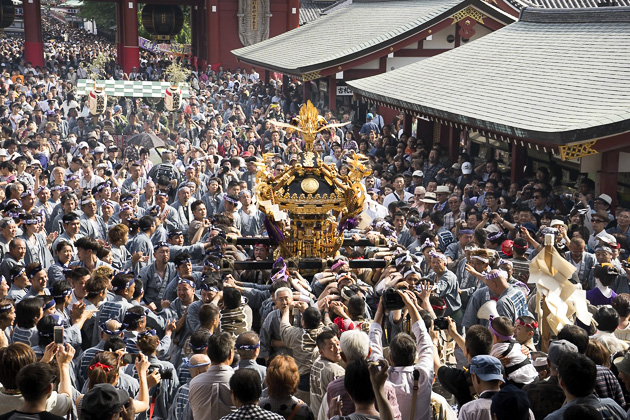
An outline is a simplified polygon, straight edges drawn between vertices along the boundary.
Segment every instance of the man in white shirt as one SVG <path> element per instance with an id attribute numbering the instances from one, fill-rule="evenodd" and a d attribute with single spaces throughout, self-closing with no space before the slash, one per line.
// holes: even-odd
<path id="1" fill-rule="evenodd" d="M 413 197 L 413 195 L 404 189 L 405 185 L 404 180 L 404 176 L 401 174 L 399 174 L 394 177 L 393 182 L 394 191 L 386 196 L 384 199 L 383 206 L 387 208 L 389 204 L 396 201 L 400 201 L 409 202 L 409 199 Z"/>

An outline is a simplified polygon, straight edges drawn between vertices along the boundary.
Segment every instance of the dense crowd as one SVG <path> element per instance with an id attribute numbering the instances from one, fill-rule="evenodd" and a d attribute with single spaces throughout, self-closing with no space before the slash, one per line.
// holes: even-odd
<path id="1" fill-rule="evenodd" d="M 99 52 L 113 55 L 116 48 L 98 37 L 44 20 L 46 68 L 35 68 L 21 57 L 22 39 L 0 39 L 0 212 L 0 419 L 54 419 L 64 416 L 85 419 L 363 419 L 625 419 L 630 382 L 630 294 L 628 254 L 630 209 L 614 208 L 611 196 L 595 193 L 594 181 L 582 176 L 574 194 L 557 194 L 551 172 L 542 166 L 526 181 L 509 180 L 499 162 L 462 151 L 453 163 L 441 147 L 404 131 L 402 115 L 388 122 L 374 108 L 365 115 L 350 107 L 322 110 L 327 121 L 345 125 L 319 133 L 314 146 L 319 158 L 342 174 L 348 173 L 347 157 L 354 152 L 367 156 L 372 173 L 362 180 L 368 195 L 360 225 L 344 232 L 350 240 L 368 239 L 372 246 L 344 246 L 330 268 L 308 276 L 275 256 L 265 231 L 265 215 L 256 206 L 256 176 L 262 161 L 277 174 L 299 161 L 304 142 L 273 123 L 290 120 L 304 101 L 300 82 L 264 81 L 254 68 L 195 70 L 190 79 L 190 96 L 172 113 L 139 98 L 110 98 L 104 114 L 93 117 L 75 87 Z M 553 237 L 553 246 L 576 270 L 568 282 L 585 291 L 594 322 L 560 325 L 550 340 L 540 334 L 535 280 L 530 280 L 530 260 L 543 251 L 544 235 Z M 126 75 L 113 61 L 106 66 L 107 79 L 163 80 L 168 59 L 143 52 L 141 67 Z M 157 150 L 126 143 L 137 133 L 155 133 L 167 146 Z M 236 262 L 276 260 L 271 270 L 242 270 Z M 386 260 L 385 268 L 352 268 L 355 259 Z M 237 245 L 237 237 L 259 237 L 253 245 Z"/>

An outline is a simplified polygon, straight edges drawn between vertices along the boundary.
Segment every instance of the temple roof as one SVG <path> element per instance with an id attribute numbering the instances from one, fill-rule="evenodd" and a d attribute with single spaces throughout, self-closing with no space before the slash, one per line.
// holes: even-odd
<path id="1" fill-rule="evenodd" d="M 323 15 L 316 21 L 253 45 L 231 51 L 239 60 L 268 69 L 294 75 L 310 73 L 340 65 L 365 56 L 393 45 L 451 16 L 456 10 L 472 3 L 484 13 L 500 17 L 506 24 L 512 22 L 513 18 L 496 8 L 482 1 L 476 0 L 355 0 L 351 2 L 342 2 L 338 6 L 322 11 Z"/>
<path id="2" fill-rule="evenodd" d="M 569 144 L 630 131 L 630 79 L 627 72 L 630 55 L 630 7 L 601 8 L 551 9 L 529 8 L 523 10 L 519 21 L 461 47 L 380 75 L 348 82 L 352 89 L 365 98 L 423 115 L 484 130 L 513 138 L 532 139 L 551 145 Z"/>

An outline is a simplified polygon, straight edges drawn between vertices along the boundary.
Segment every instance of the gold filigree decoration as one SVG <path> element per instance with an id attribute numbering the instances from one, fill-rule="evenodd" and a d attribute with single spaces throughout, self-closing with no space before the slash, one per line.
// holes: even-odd
<path id="1" fill-rule="evenodd" d="M 482 24 L 484 24 L 483 20 L 486 16 L 472 6 L 469 6 L 457 12 L 450 17 L 454 20 L 450 25 L 454 25 L 458 22 L 466 18 L 470 18 Z"/>
<path id="2" fill-rule="evenodd" d="M 302 75 L 302 77 L 301 77 L 304 82 L 306 82 L 318 79 L 321 77 L 319 71 L 314 71 L 316 72 L 307 73 Z"/>
<path id="3" fill-rule="evenodd" d="M 312 148 L 317 134 L 322 131 L 338 127 L 344 124 L 328 124 L 309 100 L 300 110 L 299 114 L 289 124 L 281 122 L 272 122 L 276 126 L 284 128 L 288 133 L 295 133 L 303 138 L 305 146 L 299 162 L 287 168 L 280 174 L 275 173 L 267 163 L 272 160 L 273 154 L 265 154 L 262 160 L 255 163 L 258 167 L 256 189 L 258 207 L 284 236 L 279 244 L 280 254 L 285 258 L 301 259 L 310 258 L 326 259 L 334 257 L 343 243 L 343 233 L 339 226 L 345 226 L 347 221 L 358 216 L 362 212 L 366 192 L 361 180 L 371 173 L 367 157 L 353 152 L 347 154 L 346 160 L 349 170 L 347 175 L 338 174 L 336 165 L 324 163 Z"/>
<path id="4" fill-rule="evenodd" d="M 592 141 L 573 145 L 563 145 L 559 146 L 560 156 L 563 161 L 576 159 L 592 155 L 599 153 L 598 151 L 592 148 L 597 142 L 597 140 Z"/>

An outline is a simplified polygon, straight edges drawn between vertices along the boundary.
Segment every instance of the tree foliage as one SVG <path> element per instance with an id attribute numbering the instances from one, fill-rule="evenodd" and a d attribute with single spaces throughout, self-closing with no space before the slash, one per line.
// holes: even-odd
<path id="1" fill-rule="evenodd" d="M 104 28 L 108 29 L 113 26 L 117 25 L 116 18 L 116 3 L 110 2 L 85 1 L 79 12 L 79 16 L 83 19 L 94 20 L 99 29 Z M 184 16 L 184 20 L 183 29 L 175 36 L 174 41 L 181 44 L 191 44 L 191 10 L 189 6 L 181 6 Z M 142 5 L 139 5 L 138 12 L 138 32 L 140 37 L 151 39 L 153 38 L 145 29 L 142 25 L 141 17 Z"/>
<path id="2" fill-rule="evenodd" d="M 111 2 L 97 2 L 85 1 L 81 8 L 80 6 L 79 15 L 82 19 L 94 20 L 98 28 L 104 28 L 108 30 L 111 26 L 116 26 L 116 3 Z"/>

